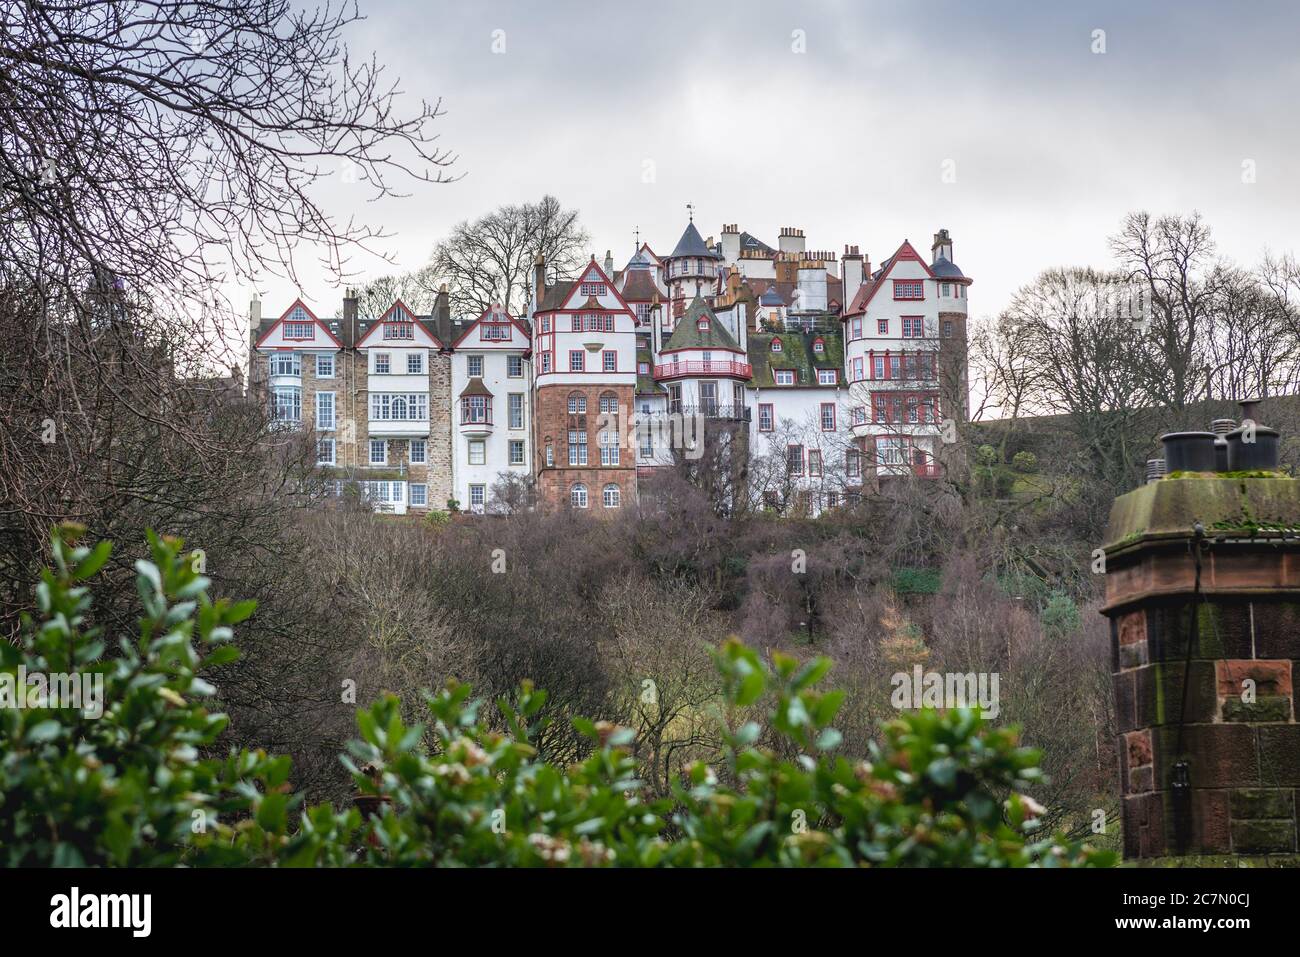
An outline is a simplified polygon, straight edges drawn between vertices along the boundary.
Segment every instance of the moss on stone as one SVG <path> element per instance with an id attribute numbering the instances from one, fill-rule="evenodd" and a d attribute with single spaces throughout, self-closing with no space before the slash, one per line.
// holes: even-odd
<path id="1" fill-rule="evenodd" d="M 1300 534 L 1300 481 L 1270 473 L 1231 475 L 1215 473 L 1197 474 L 1198 481 L 1162 481 L 1150 483 L 1119 497 L 1113 504 L 1104 547 L 1108 555 L 1134 547 L 1144 541 L 1187 539 L 1198 521 L 1210 532 L 1264 538 L 1285 538 Z"/>

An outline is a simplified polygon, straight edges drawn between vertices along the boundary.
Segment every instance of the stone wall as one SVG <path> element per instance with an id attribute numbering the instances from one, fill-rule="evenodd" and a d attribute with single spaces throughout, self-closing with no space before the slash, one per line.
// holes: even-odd
<path id="1" fill-rule="evenodd" d="M 537 390 L 534 407 L 534 444 L 539 505 L 545 509 L 570 508 L 569 491 L 574 482 L 587 484 L 590 510 L 597 513 L 606 511 L 601 504 L 601 491 L 606 483 L 615 483 L 620 489 L 622 506 L 626 507 L 635 501 L 636 489 L 635 448 L 624 445 L 620 447 L 620 458 L 618 467 L 601 467 L 598 429 L 600 421 L 599 395 L 612 391 L 617 397 L 622 421 L 632 408 L 634 387 L 630 385 L 612 386 L 593 384 L 589 386 L 547 385 Z M 572 429 L 581 429 L 587 433 L 588 466 L 568 466 L 567 433 Z M 569 395 L 576 391 L 586 396 L 588 412 L 584 415 L 571 415 L 567 412 Z M 545 447 L 548 440 L 553 444 L 555 466 L 548 468 L 545 462 Z"/>

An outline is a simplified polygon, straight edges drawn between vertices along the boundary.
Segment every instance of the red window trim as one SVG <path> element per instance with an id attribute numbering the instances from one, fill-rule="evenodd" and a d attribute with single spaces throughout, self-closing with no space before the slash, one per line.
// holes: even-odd
<path id="1" fill-rule="evenodd" d="M 907 425 L 927 425 L 942 422 L 942 417 L 939 406 L 939 393 L 935 391 L 886 391 L 870 393 L 871 400 L 869 422 L 876 424 Z M 914 423 L 907 420 L 907 404 L 910 399 L 915 399 L 918 407 L 918 419 Z M 892 417 L 893 398 L 897 399 L 900 412 L 897 418 Z M 930 413 L 928 418 L 921 414 L 921 410 L 929 407 Z M 878 418 L 876 414 L 878 409 L 883 412 L 883 418 Z"/>
<path id="2" fill-rule="evenodd" d="M 602 355 L 601 364 L 601 371 L 606 372 L 615 373 L 619 371 L 617 361 L 617 350 L 603 350 L 601 354 Z M 605 356 L 614 356 L 614 367 L 611 369 L 605 369 Z"/>
<path id="3" fill-rule="evenodd" d="M 819 416 L 819 423 L 823 432 L 829 431 L 832 432 L 837 430 L 837 411 L 835 403 L 820 403 Z M 831 419 L 832 425 L 828 430 L 824 423 L 824 413 L 828 407 L 831 411 Z"/>
<path id="4" fill-rule="evenodd" d="M 585 372 L 585 350 L 569 350 L 569 360 L 566 372 Z M 577 355 L 582 357 L 582 369 L 573 369 L 573 355 Z"/>
<path id="5" fill-rule="evenodd" d="M 809 449 L 807 454 L 808 464 L 808 475 L 812 477 L 822 477 L 824 470 L 822 459 L 822 454 L 820 449 Z M 814 455 L 816 457 L 817 467 L 816 471 L 813 470 Z"/>
<path id="6" fill-rule="evenodd" d="M 924 280 L 912 279 L 901 280 L 896 278 L 893 282 L 893 298 L 897 301 L 923 301 L 925 297 L 924 294 Z M 912 284 L 920 288 L 920 295 L 899 295 L 900 286 L 911 286 Z"/>
<path id="7" fill-rule="evenodd" d="M 791 459 L 789 450 L 798 449 L 800 454 L 799 463 L 797 470 L 789 470 L 789 474 L 801 476 L 805 474 L 805 458 L 804 447 L 799 444 L 788 444 L 787 447 L 786 461 L 788 470 Z"/>
<path id="8" fill-rule="evenodd" d="M 759 416 L 758 416 L 759 432 L 770 432 L 774 431 L 774 425 L 775 421 L 773 403 L 758 403 Z M 769 425 L 766 429 L 762 427 L 763 417 L 762 413 L 765 408 L 769 411 Z"/>
<path id="9" fill-rule="evenodd" d="M 900 316 L 901 322 L 900 337 L 904 339 L 924 339 L 924 316 Z M 908 326 L 918 321 L 921 323 L 921 334 L 908 336 L 907 332 Z"/>

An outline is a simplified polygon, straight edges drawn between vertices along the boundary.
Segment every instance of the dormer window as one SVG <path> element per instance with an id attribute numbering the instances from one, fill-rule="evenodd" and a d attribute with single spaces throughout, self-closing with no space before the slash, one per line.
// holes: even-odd
<path id="1" fill-rule="evenodd" d="M 783 350 L 782 341 L 778 338 L 773 338 L 771 345 L 771 351 L 774 353 L 781 353 Z"/>
<path id="2" fill-rule="evenodd" d="M 825 349 L 825 344 L 823 339 L 819 337 L 813 342 L 813 351 L 816 353 L 824 353 Z"/>
<path id="3" fill-rule="evenodd" d="M 707 316 L 701 316 L 697 322 L 697 329 L 700 331 L 707 331 L 709 328 L 709 320 Z"/>
<path id="4" fill-rule="evenodd" d="M 776 385 L 784 385 L 793 386 L 795 383 L 795 374 L 794 370 L 785 369 L 783 370 L 774 370 L 774 380 Z"/>

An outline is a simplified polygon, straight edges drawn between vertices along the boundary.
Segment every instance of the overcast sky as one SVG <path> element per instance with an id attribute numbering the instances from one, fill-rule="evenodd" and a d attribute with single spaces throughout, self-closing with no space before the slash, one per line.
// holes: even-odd
<path id="1" fill-rule="evenodd" d="M 1226 257 L 1253 264 L 1266 249 L 1293 250 L 1300 193 L 1296 188 L 1300 12 L 1285 3 L 1015 3 L 888 3 L 660 0 L 653 4 L 438 2 L 426 0 L 359 0 L 367 19 L 348 34 L 354 52 L 375 50 L 412 97 L 442 98 L 441 145 L 456 151 L 464 178 L 450 185 L 416 187 L 407 199 L 368 203 L 364 185 L 332 181 L 319 194 L 327 211 L 386 228 L 395 267 L 361 257 L 354 265 L 370 275 L 417 267 L 454 222 L 549 192 L 579 211 L 599 258 L 610 248 L 620 269 L 632 252 L 635 229 L 659 252 L 669 251 L 685 226 L 688 202 L 705 237 L 732 221 L 774 246 L 781 225 L 804 228 L 810 250 L 857 244 L 877 265 L 906 238 L 927 256 L 933 231 L 946 226 L 955 238 L 955 260 L 975 282 L 969 303 L 974 316 L 995 314 L 1016 288 L 1050 265 L 1108 265 L 1106 241 L 1128 209 L 1205 214 Z M 336 282 L 303 258 L 304 295 L 325 316 L 339 310 Z M 284 310 L 299 290 L 268 276 L 261 286 L 266 312 Z M 1255 182 L 1242 181 L 1249 160 Z"/>

